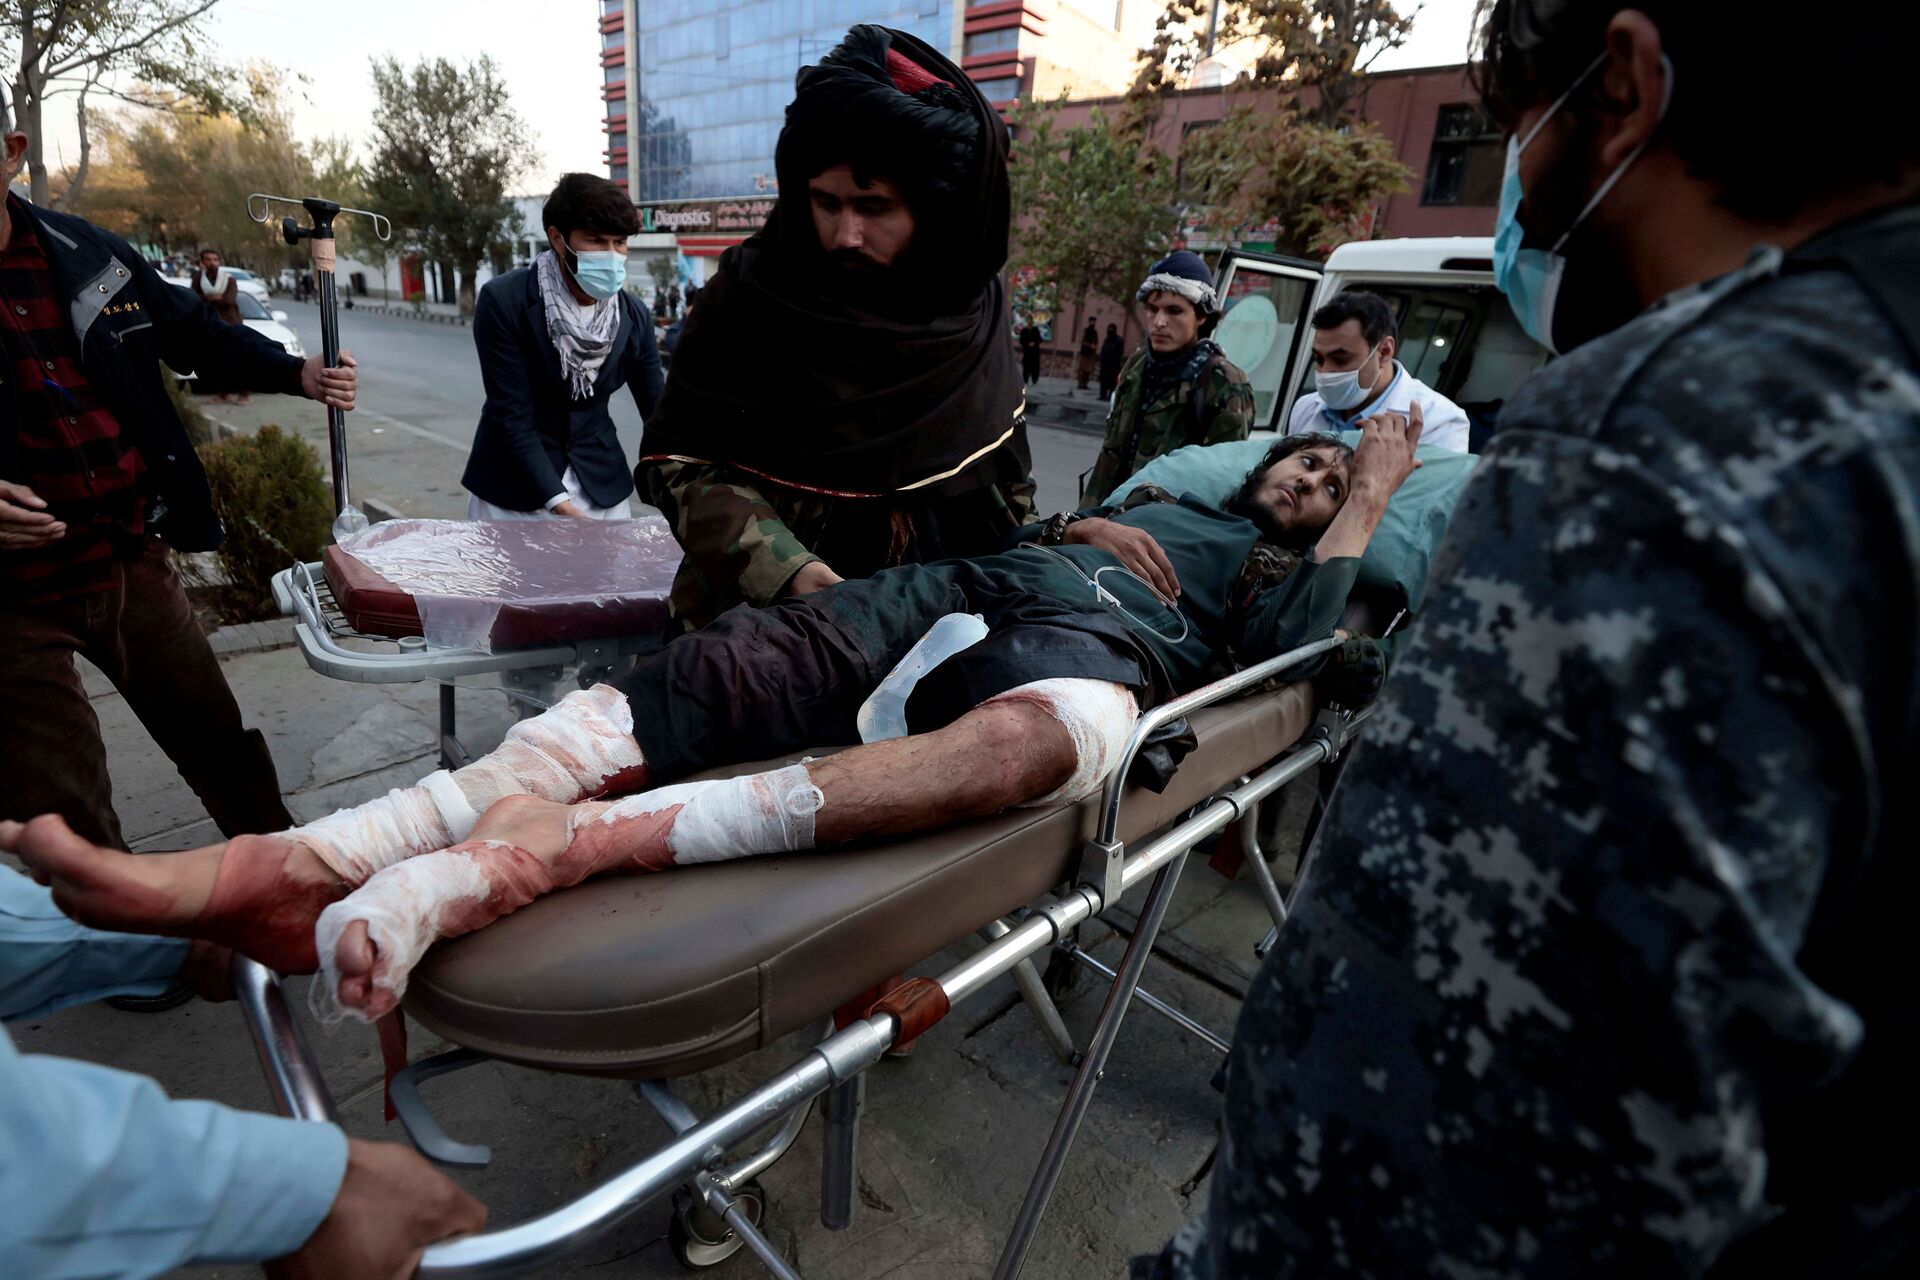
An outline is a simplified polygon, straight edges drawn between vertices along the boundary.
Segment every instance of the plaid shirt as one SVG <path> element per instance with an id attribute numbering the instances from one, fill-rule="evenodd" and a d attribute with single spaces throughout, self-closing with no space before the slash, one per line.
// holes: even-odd
<path id="1" fill-rule="evenodd" d="M 41 604 L 109 589 L 116 555 L 143 534 L 144 501 L 139 490 L 142 461 L 115 418 L 89 389 L 81 352 L 41 242 L 13 196 L 8 196 L 11 237 L 0 257 L 0 355 L 18 413 L 3 429 L 15 433 L 15 473 L 0 478 L 30 487 L 68 527 L 64 537 L 41 548 L 0 550 L 0 605 Z"/>

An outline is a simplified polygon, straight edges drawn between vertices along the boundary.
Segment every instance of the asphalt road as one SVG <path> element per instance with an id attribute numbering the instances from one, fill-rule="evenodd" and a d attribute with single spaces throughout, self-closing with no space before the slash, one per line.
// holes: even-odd
<path id="1" fill-rule="evenodd" d="M 457 486 L 486 396 L 469 327 L 358 311 L 340 312 L 341 343 L 359 359 L 361 375 L 359 406 L 349 420 L 354 433 L 378 428 L 412 437 L 412 465 L 394 474 L 417 474 L 434 483 L 444 505 L 446 492 Z M 1077 476 L 1092 464 L 1099 442 L 1089 434 L 1040 426 L 1029 432 L 1042 514 L 1070 506 L 1077 491 Z M 318 306 L 275 297 L 271 306 L 286 311 L 309 353 L 321 349 Z M 616 396 L 612 410 L 623 448 L 629 457 L 637 457 L 642 423 L 630 395 Z M 435 503 L 424 496 L 421 507 L 408 503 L 406 493 L 393 493 L 403 510 L 429 510 Z"/>

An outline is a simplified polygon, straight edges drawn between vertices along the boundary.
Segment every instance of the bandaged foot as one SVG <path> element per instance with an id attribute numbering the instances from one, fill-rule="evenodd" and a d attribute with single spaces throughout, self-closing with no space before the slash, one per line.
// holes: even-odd
<path id="1" fill-rule="evenodd" d="M 278 971 L 309 972 L 315 968 L 314 927 L 323 909 L 347 891 L 338 877 L 307 848 L 283 836 L 242 836 L 223 844 L 176 854 L 134 855 L 93 844 L 76 835 L 58 816 L 43 816 L 25 824 L 0 822 L 0 849 L 19 855 L 34 875 L 51 886 L 56 904 L 73 919 L 94 928 L 197 938 L 229 946 Z"/>
<path id="2" fill-rule="evenodd" d="M 294 829 L 289 836 L 309 848 L 349 886 L 361 885 L 382 869 L 412 857 L 466 842 L 489 807 L 508 796 L 529 795 L 564 805 L 597 795 L 623 793 L 645 783 L 646 768 L 632 733 L 632 714 L 624 696 L 611 686 L 601 685 L 571 693 L 543 714 L 515 724 L 495 751 L 456 772 L 437 771 L 412 788 L 391 790 L 387 795 Z"/>
<path id="3" fill-rule="evenodd" d="M 411 971 L 434 941 L 476 930 L 549 892 L 606 872 L 645 872 L 676 865 L 811 848 L 816 815 L 824 800 L 802 765 L 747 777 L 672 785 L 611 802 L 578 804 L 567 808 L 530 802 L 498 806 L 475 828 L 475 838 L 453 848 L 412 858 L 381 870 L 359 889 L 322 912 L 314 933 L 322 972 L 313 985 L 311 1002 L 316 1015 L 330 1022 L 345 1013 L 370 1021 L 399 1006 Z"/>

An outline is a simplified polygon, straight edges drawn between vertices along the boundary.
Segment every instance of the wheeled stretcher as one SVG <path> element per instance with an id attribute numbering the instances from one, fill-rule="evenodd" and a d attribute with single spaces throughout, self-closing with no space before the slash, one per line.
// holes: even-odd
<path id="1" fill-rule="evenodd" d="M 641 876 L 602 878 L 547 897 L 479 932 L 439 944 L 414 974 L 405 1010 L 461 1049 L 408 1066 L 394 1081 L 394 1104 L 424 1153 L 450 1163 L 484 1163 L 489 1152 L 445 1135 L 419 1098 L 420 1081 L 489 1058 L 566 1072 L 628 1077 L 678 1136 L 578 1199 L 537 1219 L 429 1249 L 420 1275 L 475 1277 L 525 1274 L 584 1245 L 653 1202 L 678 1194 L 681 1231 L 713 1250 L 749 1246 L 776 1276 L 795 1274 L 760 1233 L 754 1179 L 796 1139 L 815 1099 L 824 1099 L 823 1224 L 842 1228 L 851 1221 L 862 1075 L 891 1045 L 916 1037 L 998 977 L 1011 974 L 1058 1053 L 1073 1048 L 1030 963 L 1056 948 L 1072 954 L 1074 928 L 1149 883 L 1146 901 L 996 1274 L 1017 1275 L 1156 939 L 1188 852 L 1235 823 L 1249 823 L 1258 802 L 1340 751 L 1365 717 L 1315 710 L 1309 685 L 1276 683 L 1332 647 L 1323 640 L 1243 671 L 1144 714 L 1103 794 L 1071 806 L 1018 810 L 885 844 L 679 868 Z M 855 997 L 973 933 L 987 941 L 969 960 L 935 977 L 916 978 L 872 1003 L 763 1085 L 701 1120 L 674 1095 L 666 1081 L 722 1063 L 828 1018 Z M 333 1103 L 274 974 L 240 959 L 236 985 L 279 1109 L 296 1118 L 329 1119 Z M 1199 740 L 1160 795 L 1126 783 L 1130 765 L 1153 730 L 1185 715 Z M 1249 859 L 1274 910 L 1282 909 L 1263 858 Z"/>

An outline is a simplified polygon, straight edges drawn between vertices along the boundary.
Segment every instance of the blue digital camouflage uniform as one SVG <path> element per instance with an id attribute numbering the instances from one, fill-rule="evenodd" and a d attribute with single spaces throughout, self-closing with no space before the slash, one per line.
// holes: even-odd
<path id="1" fill-rule="evenodd" d="M 1916 1000 L 1910 985 L 1920 636 L 1920 324 L 1900 333 L 1868 293 L 1920 316 L 1920 214 L 1875 219 L 1893 261 L 1877 280 L 1763 250 L 1734 275 L 1680 295 L 1541 373 L 1515 396 L 1454 517 L 1424 614 L 1340 788 L 1290 919 L 1245 1002 L 1228 1071 L 1226 1121 L 1206 1214 L 1135 1274 L 1211 1280 L 1301 1275 L 1845 1275 L 1916 1272 Z"/>

